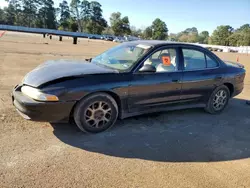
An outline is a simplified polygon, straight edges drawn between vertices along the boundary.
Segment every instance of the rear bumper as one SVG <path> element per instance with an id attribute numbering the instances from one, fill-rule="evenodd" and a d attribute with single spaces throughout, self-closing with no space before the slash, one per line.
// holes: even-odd
<path id="1" fill-rule="evenodd" d="M 32 99 L 22 94 L 22 92 L 18 91 L 15 88 L 12 93 L 12 98 L 13 104 L 21 116 L 26 119 L 34 121 L 49 122 L 64 122 L 69 120 L 70 114 L 75 102 L 39 102 Z"/>

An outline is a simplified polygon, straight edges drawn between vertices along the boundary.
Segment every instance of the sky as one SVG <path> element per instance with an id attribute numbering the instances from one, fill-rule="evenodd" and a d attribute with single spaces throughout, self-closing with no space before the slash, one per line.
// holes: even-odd
<path id="1" fill-rule="evenodd" d="M 130 25 L 135 27 L 144 29 L 151 24 L 155 18 L 159 18 L 166 23 L 170 33 L 177 33 L 191 27 L 196 27 L 199 32 L 206 30 L 212 33 L 217 26 L 222 25 L 230 25 L 234 28 L 237 28 L 246 23 L 250 23 L 250 0 L 122 0 L 96 0 L 102 5 L 103 13 L 104 18 L 108 21 L 111 14 L 118 11 L 122 13 L 122 16 L 128 16 L 130 21 Z M 7 6 L 5 0 L 0 0 L 0 7 Z M 63 0 L 54 0 L 56 7 Z M 69 3 L 72 0 L 68 0 Z"/>

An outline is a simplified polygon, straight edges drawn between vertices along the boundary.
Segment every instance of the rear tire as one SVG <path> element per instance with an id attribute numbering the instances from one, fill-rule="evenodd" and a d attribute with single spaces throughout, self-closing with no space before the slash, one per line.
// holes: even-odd
<path id="1" fill-rule="evenodd" d="M 224 85 L 217 87 L 213 92 L 210 97 L 206 107 L 205 106 L 205 111 L 211 114 L 218 114 L 222 112 L 226 107 L 228 104 L 230 97 L 230 92 L 228 87 Z"/>
<path id="2" fill-rule="evenodd" d="M 81 131 L 89 133 L 97 133 L 102 132 L 112 127 L 116 121 L 118 116 L 118 107 L 116 101 L 109 95 L 105 93 L 96 93 L 94 94 L 89 96 L 80 101 L 76 106 L 75 110 L 74 111 L 74 119 L 77 125 Z"/>

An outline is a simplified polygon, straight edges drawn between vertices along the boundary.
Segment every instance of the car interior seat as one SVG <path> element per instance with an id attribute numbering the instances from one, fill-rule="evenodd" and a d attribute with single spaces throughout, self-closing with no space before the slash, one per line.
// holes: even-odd
<path id="1" fill-rule="evenodd" d="M 175 59 L 177 58 L 173 57 L 172 60 L 169 53 L 162 53 L 159 58 L 161 62 L 157 67 L 156 70 L 156 72 L 172 72 L 176 70 L 176 64 Z"/>

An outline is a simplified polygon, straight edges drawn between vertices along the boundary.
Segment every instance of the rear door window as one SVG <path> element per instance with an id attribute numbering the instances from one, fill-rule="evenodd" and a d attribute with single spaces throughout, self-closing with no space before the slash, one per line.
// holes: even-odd
<path id="1" fill-rule="evenodd" d="M 206 63 L 205 54 L 202 52 L 192 49 L 183 49 L 184 62 L 184 66 L 185 70 L 196 70 L 205 69 L 206 67 Z"/>

